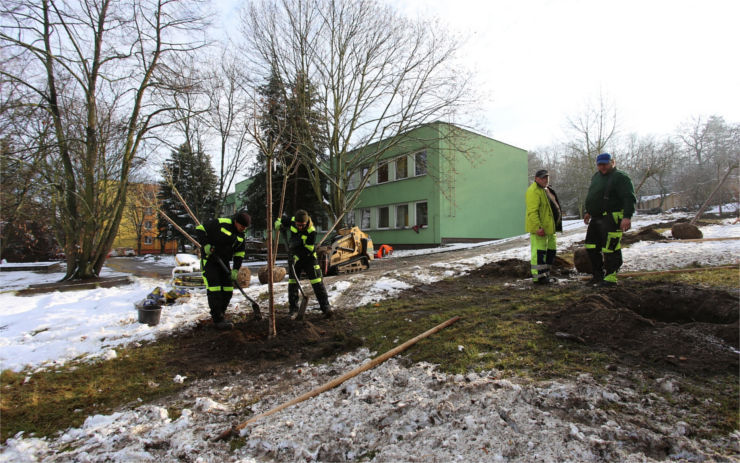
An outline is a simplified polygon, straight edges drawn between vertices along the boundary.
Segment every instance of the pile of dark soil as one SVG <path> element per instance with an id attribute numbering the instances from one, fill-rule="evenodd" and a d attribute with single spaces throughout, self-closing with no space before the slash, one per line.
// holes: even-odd
<path id="1" fill-rule="evenodd" d="M 471 273 L 471 276 L 485 278 L 507 278 L 522 279 L 531 277 L 531 263 L 520 259 L 505 259 L 498 261 L 489 263 L 482 266 Z M 570 274 L 573 270 L 573 264 L 557 255 L 553 264 L 552 273 L 556 275 L 565 275 Z"/>
<path id="2" fill-rule="evenodd" d="M 210 320 L 203 322 L 191 331 L 177 338 L 176 356 L 167 363 L 193 376 L 200 377 L 215 375 L 235 370 L 257 372 L 262 372 L 275 367 L 291 366 L 297 363 L 316 361 L 329 356 L 359 347 L 363 343 L 360 339 L 345 334 L 345 321 L 341 314 L 325 321 L 319 312 L 307 313 L 306 321 L 293 321 L 285 314 L 279 313 L 276 320 L 277 336 L 268 337 L 268 321 L 265 319 L 258 321 L 252 319 L 236 320 L 234 329 L 227 331 L 217 331 Z"/>
<path id="3" fill-rule="evenodd" d="M 623 234 L 622 243 L 623 245 L 627 245 L 632 244 L 639 241 L 657 241 L 664 240 L 667 238 L 659 233 L 652 227 L 646 227 L 641 229 L 636 233 L 627 233 Z"/>
<path id="4" fill-rule="evenodd" d="M 626 361 L 665 366 L 692 373 L 737 371 L 739 364 L 738 308 L 739 296 L 723 291 L 699 288 L 676 284 L 653 285 L 641 283 L 632 283 L 606 291 L 589 295 L 577 302 L 552 314 L 548 323 L 552 331 L 569 334 L 575 339 L 579 338 L 589 346 L 610 350 L 621 354 Z"/>

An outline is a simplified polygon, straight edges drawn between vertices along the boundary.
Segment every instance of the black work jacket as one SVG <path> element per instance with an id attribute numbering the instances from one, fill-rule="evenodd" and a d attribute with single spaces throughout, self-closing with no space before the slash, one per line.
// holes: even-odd
<path id="1" fill-rule="evenodd" d="M 245 232 L 239 233 L 231 218 L 210 219 L 196 228 L 196 238 L 203 248 L 207 244 L 211 245 L 215 248 L 214 255 L 217 255 L 228 266 L 229 261 L 233 260 L 234 264 L 233 268 L 238 270 L 241 266 L 246 251 Z"/>

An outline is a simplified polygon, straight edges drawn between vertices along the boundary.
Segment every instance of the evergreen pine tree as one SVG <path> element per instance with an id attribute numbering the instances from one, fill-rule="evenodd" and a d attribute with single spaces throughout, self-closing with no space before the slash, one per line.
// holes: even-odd
<path id="1" fill-rule="evenodd" d="M 182 203 L 176 196 L 168 179 L 170 179 L 193 213 L 201 223 L 216 216 L 218 204 L 217 192 L 218 188 L 218 181 L 211 163 L 210 156 L 200 150 L 193 152 L 190 145 L 186 143 L 171 153 L 171 157 L 166 161 L 163 170 L 163 178 L 158 196 L 162 211 L 189 234 L 193 236 L 196 226 Z M 159 233 L 158 238 L 162 240 L 178 240 L 181 249 L 190 242 L 169 223 L 164 219 L 160 217 L 158 224 Z"/>
<path id="2" fill-rule="evenodd" d="M 263 100 L 261 129 L 263 138 L 268 146 L 274 146 L 276 141 L 280 156 L 276 156 L 276 161 L 290 165 L 295 156 L 322 156 L 326 149 L 326 144 L 322 135 L 319 112 L 316 108 L 317 99 L 311 96 L 312 88 L 308 80 L 299 76 L 292 88 L 288 89 L 278 74 L 273 70 L 266 84 L 259 88 Z M 304 165 L 299 163 L 298 168 L 288 179 L 284 212 L 291 214 L 297 209 L 306 209 L 313 218 L 323 215 L 321 201 L 316 195 L 308 179 Z M 256 165 L 252 172 L 254 179 L 239 201 L 246 203 L 256 229 L 266 228 L 266 153 L 258 153 Z M 279 200 L 282 191 L 283 169 L 279 166 L 272 172 L 273 198 L 273 217 L 277 217 L 280 205 Z"/>

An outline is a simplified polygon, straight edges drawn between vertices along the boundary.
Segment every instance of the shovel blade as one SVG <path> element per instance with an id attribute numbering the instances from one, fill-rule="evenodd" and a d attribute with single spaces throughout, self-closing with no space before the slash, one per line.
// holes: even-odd
<path id="1" fill-rule="evenodd" d="M 308 303 L 308 297 L 303 296 L 300 301 L 299 309 L 294 313 L 292 318 L 295 320 L 303 320 Z"/>

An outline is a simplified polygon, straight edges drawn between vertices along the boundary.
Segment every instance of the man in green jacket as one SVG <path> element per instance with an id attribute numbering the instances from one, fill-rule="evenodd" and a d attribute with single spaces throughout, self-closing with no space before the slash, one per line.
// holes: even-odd
<path id="1" fill-rule="evenodd" d="M 534 284 L 548 285 L 557 281 L 548 274 L 554 261 L 556 253 L 556 231 L 562 231 L 562 217 L 560 205 L 556 194 L 549 186 L 549 174 L 547 170 L 538 170 L 535 175 L 534 181 L 526 191 L 526 219 L 525 230 L 530 233 L 531 251 L 531 272 Z"/>
<path id="2" fill-rule="evenodd" d="M 613 286 L 617 284 L 617 272 L 622 265 L 621 242 L 623 233 L 631 228 L 631 218 L 635 211 L 636 197 L 631 179 L 623 172 L 616 169 L 613 157 L 608 153 L 600 153 L 596 160 L 598 172 L 593 175 L 586 199 L 584 221 L 588 226 L 585 242 L 585 246 L 591 262 L 593 278 L 589 283 L 600 286 Z"/>

